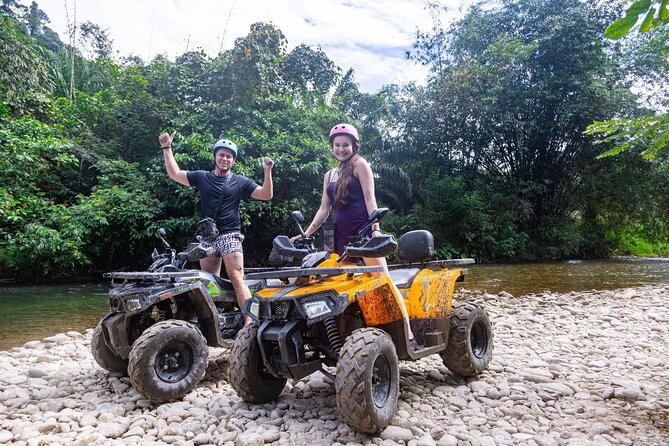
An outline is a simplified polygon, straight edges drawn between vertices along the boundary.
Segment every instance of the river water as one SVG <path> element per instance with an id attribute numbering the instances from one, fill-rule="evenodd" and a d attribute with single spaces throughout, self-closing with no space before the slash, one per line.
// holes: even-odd
<path id="1" fill-rule="evenodd" d="M 456 285 L 468 289 L 477 289 L 493 293 L 505 291 L 517 296 L 549 290 L 559 292 L 614 289 L 669 282 L 669 259 L 634 259 L 632 260 L 573 261 L 549 263 L 488 265 L 469 265 L 465 281 Z M 73 330 L 81 332 L 94 327 L 107 311 L 106 295 L 109 288 L 109 282 L 90 284 L 22 286 L 14 285 L 0 285 L 0 350 L 4 350 L 59 333 Z"/>

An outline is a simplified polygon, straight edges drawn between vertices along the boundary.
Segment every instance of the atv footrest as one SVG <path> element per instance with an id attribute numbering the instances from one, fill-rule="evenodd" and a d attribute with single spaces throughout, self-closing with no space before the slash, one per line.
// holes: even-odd
<path id="1" fill-rule="evenodd" d="M 243 326 L 243 316 L 241 312 L 228 312 L 219 314 L 219 321 L 222 339 L 226 339 L 235 338 L 236 334 Z"/>
<path id="2" fill-rule="evenodd" d="M 431 332 L 425 334 L 425 347 L 429 347 L 443 344 L 444 342 L 444 336 L 442 332 Z"/>

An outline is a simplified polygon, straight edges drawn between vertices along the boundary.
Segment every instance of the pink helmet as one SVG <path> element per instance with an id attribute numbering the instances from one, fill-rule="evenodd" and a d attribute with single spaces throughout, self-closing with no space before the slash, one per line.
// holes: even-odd
<path id="1" fill-rule="evenodd" d="M 336 136 L 345 134 L 346 135 L 352 136 L 357 145 L 360 145 L 359 135 L 357 129 L 353 126 L 349 124 L 336 124 L 331 130 L 329 134 L 329 141 L 332 145 L 333 140 Z"/>

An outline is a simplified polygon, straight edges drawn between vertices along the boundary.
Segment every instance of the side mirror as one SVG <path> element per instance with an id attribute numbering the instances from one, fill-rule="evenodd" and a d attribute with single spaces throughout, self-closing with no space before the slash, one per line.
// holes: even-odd
<path id="1" fill-rule="evenodd" d="M 166 240 L 165 238 L 166 232 L 163 228 L 159 228 L 157 232 L 157 234 L 160 239 L 163 243 L 166 248 L 169 249 L 171 248 L 169 244 Z"/>
<path id="2" fill-rule="evenodd" d="M 374 210 L 369 217 L 368 221 L 371 222 L 380 221 L 384 219 L 388 214 L 390 212 L 388 208 L 380 208 Z"/>
<path id="3" fill-rule="evenodd" d="M 306 238 L 306 234 L 304 230 L 300 224 L 304 221 L 304 217 L 300 210 L 296 210 L 292 212 L 292 215 L 296 222 L 301 235 L 304 238 Z"/>
<path id="4" fill-rule="evenodd" d="M 301 211 L 300 211 L 297 210 L 292 212 L 293 217 L 298 224 L 300 224 L 304 221 L 304 217 Z"/>

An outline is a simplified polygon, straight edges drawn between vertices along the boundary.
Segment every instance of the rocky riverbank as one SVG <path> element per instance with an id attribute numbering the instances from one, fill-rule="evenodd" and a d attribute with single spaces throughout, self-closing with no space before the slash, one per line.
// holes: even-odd
<path id="1" fill-rule="evenodd" d="M 492 318 L 495 347 L 490 369 L 476 379 L 461 379 L 448 372 L 437 355 L 413 363 L 401 362 L 401 395 L 398 410 L 390 425 L 377 437 L 355 433 L 343 423 L 337 411 L 332 381 L 319 373 L 288 385 L 276 403 L 250 406 L 239 399 L 226 380 L 228 350 L 212 348 L 206 379 L 182 401 L 155 406 L 142 398 L 125 379 L 111 376 L 96 365 L 90 352 L 90 330 L 83 334 L 71 331 L 0 353 L 0 444 L 27 445 L 145 445 L 162 444 L 185 445 L 334 445 L 355 444 L 431 446 L 556 445 L 669 445 L 669 285 L 607 291 L 560 294 L 546 293 L 517 297 L 505 293 L 457 292 L 456 300 L 468 299 L 483 304 Z"/>

